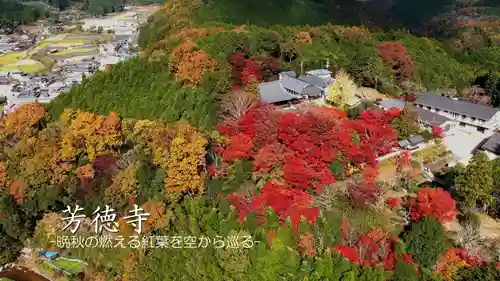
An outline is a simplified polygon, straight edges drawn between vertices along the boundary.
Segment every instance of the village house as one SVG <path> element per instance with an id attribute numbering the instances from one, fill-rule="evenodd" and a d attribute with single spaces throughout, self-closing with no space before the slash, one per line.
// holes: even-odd
<path id="1" fill-rule="evenodd" d="M 456 122 L 447 117 L 428 110 L 424 109 L 420 107 L 415 107 L 418 123 L 424 128 L 431 131 L 433 127 L 440 127 L 445 135 L 453 128 L 456 126 Z M 379 101 L 378 104 L 379 107 L 385 110 L 389 110 L 395 108 L 403 110 L 407 104 L 405 101 L 399 100 L 389 99 L 387 100 Z"/>
<path id="2" fill-rule="evenodd" d="M 293 103 L 305 99 L 312 99 L 325 98 L 327 89 L 333 81 L 331 77 L 331 72 L 325 69 L 320 69 L 306 72 L 306 75 L 297 76 L 295 71 L 280 72 L 278 80 L 274 81 L 260 83 L 258 87 L 261 101 L 265 103 L 270 103 L 279 105 L 282 104 Z"/>
<path id="3" fill-rule="evenodd" d="M 466 101 L 462 101 L 444 96 L 440 96 L 427 93 L 418 97 L 418 99 L 414 102 L 416 106 L 427 111 L 432 112 L 445 117 L 454 122 L 464 129 L 472 130 L 476 130 L 481 133 L 487 135 L 491 135 L 500 126 L 500 114 L 498 109 L 478 104 L 471 103 Z"/>

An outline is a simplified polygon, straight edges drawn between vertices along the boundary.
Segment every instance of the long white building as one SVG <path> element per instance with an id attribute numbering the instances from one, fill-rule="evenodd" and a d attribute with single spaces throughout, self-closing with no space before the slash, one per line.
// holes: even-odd
<path id="1" fill-rule="evenodd" d="M 444 96 L 440 96 L 428 93 L 419 96 L 417 100 L 414 102 L 417 107 L 443 116 L 453 121 L 459 126 L 471 129 L 474 129 L 488 136 L 493 134 L 500 126 L 500 113 L 499 109 L 486 106 L 465 101 L 462 101 Z"/>

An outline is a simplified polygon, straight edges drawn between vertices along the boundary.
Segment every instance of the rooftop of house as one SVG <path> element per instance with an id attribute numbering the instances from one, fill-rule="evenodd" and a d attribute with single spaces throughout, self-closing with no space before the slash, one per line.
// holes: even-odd
<path id="1" fill-rule="evenodd" d="M 386 100 L 383 100 L 379 102 L 379 105 L 384 108 L 387 109 L 397 108 L 402 110 L 405 106 L 405 102 L 400 100 L 390 99 Z"/>
<path id="2" fill-rule="evenodd" d="M 487 139 L 487 141 L 483 143 L 483 145 L 479 148 L 482 150 L 488 151 L 497 155 L 500 155 L 500 133 L 498 132 L 497 132 L 491 136 L 491 137 Z"/>
<path id="3" fill-rule="evenodd" d="M 318 76 L 329 75 L 331 75 L 332 72 L 326 69 L 314 69 L 316 70 L 311 70 L 306 72 L 306 74 Z"/>
<path id="4" fill-rule="evenodd" d="M 410 145 L 414 146 L 419 144 L 425 142 L 425 139 L 420 135 L 415 135 L 411 137 L 400 141 L 397 143 L 402 147 L 406 147 Z"/>
<path id="5" fill-rule="evenodd" d="M 452 99 L 444 96 L 440 96 L 429 93 L 424 93 L 418 97 L 415 103 L 421 105 L 448 111 L 484 120 L 488 120 L 494 116 L 498 112 L 498 108 L 493 108 L 486 106 L 469 102 L 457 100 Z"/>
<path id="6" fill-rule="evenodd" d="M 294 92 L 301 94 L 304 89 L 310 85 L 310 84 L 304 81 L 285 75 L 283 76 L 282 76 L 280 80 L 279 80 L 285 89 L 288 89 Z"/>
<path id="7" fill-rule="evenodd" d="M 298 79 L 310 84 L 311 84 L 320 88 L 324 88 L 328 86 L 326 81 L 323 79 L 317 76 L 311 75 L 302 75 L 298 77 Z"/>
<path id="8" fill-rule="evenodd" d="M 323 94 L 323 90 L 329 83 L 320 77 L 310 74 L 297 77 L 295 71 L 285 71 L 280 73 L 279 80 L 259 84 L 259 90 L 262 102 L 273 103 L 301 98 L 301 95 L 306 93 L 310 96 L 319 97 Z M 288 92 L 289 91 L 296 93 L 296 95 Z M 308 89 L 305 93 L 306 87 Z M 313 71 L 312 71 L 314 73 L 318 73 Z"/>
<path id="9" fill-rule="evenodd" d="M 295 100 L 301 98 L 298 96 L 296 96 L 287 92 L 283 87 L 280 80 L 276 80 L 278 81 L 274 81 L 262 83 L 258 84 L 260 96 L 261 101 L 265 103 L 275 103 L 279 102 Z"/>
<path id="10" fill-rule="evenodd" d="M 430 111 L 420 108 L 416 108 L 420 121 L 430 126 L 439 126 L 450 119 L 446 117 Z"/>

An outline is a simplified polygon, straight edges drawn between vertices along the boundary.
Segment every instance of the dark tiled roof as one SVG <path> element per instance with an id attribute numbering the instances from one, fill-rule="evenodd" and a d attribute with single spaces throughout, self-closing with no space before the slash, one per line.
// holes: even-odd
<path id="1" fill-rule="evenodd" d="M 383 100 L 379 102 L 379 105 L 387 109 L 397 108 L 403 110 L 405 107 L 405 102 L 400 100 L 388 99 L 390 100 Z"/>
<path id="2" fill-rule="evenodd" d="M 290 77 L 285 75 L 279 80 L 284 88 L 290 90 L 299 94 L 302 94 L 303 90 L 308 86 L 309 86 L 309 83 L 300 80 L 295 78 Z"/>
<path id="3" fill-rule="evenodd" d="M 481 147 L 482 150 L 484 150 L 488 151 L 497 155 L 500 155 L 500 133 L 496 132 L 498 133 L 493 134 Z"/>
<path id="4" fill-rule="evenodd" d="M 414 135 L 416 136 L 413 136 L 407 139 L 408 140 L 410 144 L 415 145 L 419 144 L 426 141 L 425 140 L 423 137 L 424 136 L 418 135 Z"/>
<path id="5" fill-rule="evenodd" d="M 281 84 L 279 80 L 273 81 L 259 84 L 259 93 L 261 101 L 265 103 L 275 103 L 279 102 L 288 101 L 300 98 L 300 97 L 291 94 L 286 91 Z"/>
<path id="6" fill-rule="evenodd" d="M 490 118 L 494 116 L 498 109 L 485 106 L 464 101 L 454 100 L 449 98 L 428 93 L 419 96 L 415 103 L 425 106 L 429 106 L 435 108 L 473 117 L 485 120 L 489 120 Z"/>
<path id="7" fill-rule="evenodd" d="M 450 119 L 446 117 L 430 111 L 420 108 L 417 107 L 416 109 L 420 120 L 427 125 L 432 126 L 439 126 Z"/>
<path id="8" fill-rule="evenodd" d="M 325 88 L 327 86 L 326 81 L 316 76 L 310 75 L 302 75 L 297 78 L 305 82 L 321 88 Z"/>

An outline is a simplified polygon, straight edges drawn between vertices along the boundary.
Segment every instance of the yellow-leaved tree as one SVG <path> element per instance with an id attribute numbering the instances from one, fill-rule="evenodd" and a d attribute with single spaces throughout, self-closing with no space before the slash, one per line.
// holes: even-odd
<path id="1" fill-rule="evenodd" d="M 339 70 L 336 75 L 333 84 L 328 88 L 327 97 L 327 101 L 332 105 L 336 107 L 343 108 L 345 107 L 349 99 L 355 95 L 357 87 L 356 85 L 349 75 L 345 71 Z"/>
<path id="2" fill-rule="evenodd" d="M 208 143 L 201 133 L 200 133 L 188 124 L 180 122 L 177 125 L 176 137 L 172 140 L 169 153 L 166 159 L 165 184 L 167 192 L 181 192 L 185 191 L 192 193 L 199 194 L 203 192 L 204 180 L 204 173 L 199 173 L 204 169 L 206 148 Z"/>

